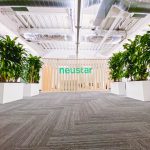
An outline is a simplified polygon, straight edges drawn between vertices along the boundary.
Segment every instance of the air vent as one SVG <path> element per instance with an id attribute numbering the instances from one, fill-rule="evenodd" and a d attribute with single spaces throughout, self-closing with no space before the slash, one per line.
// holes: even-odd
<path id="1" fill-rule="evenodd" d="M 10 7 L 14 10 L 12 11 L 28 11 L 27 7 Z"/>
<path id="2" fill-rule="evenodd" d="M 133 17 L 138 18 L 143 18 L 147 16 L 146 14 L 137 13 L 133 15 Z"/>

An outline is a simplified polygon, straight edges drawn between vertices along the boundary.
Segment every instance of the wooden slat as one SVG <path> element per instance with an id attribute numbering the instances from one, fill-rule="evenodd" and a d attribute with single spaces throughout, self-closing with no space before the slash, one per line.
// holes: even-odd
<path id="1" fill-rule="evenodd" d="M 109 72 L 107 64 L 107 60 L 103 59 L 84 59 L 86 60 L 81 59 L 77 60 L 73 59 L 67 60 L 69 59 L 43 59 L 44 63 L 42 71 L 42 91 L 46 92 L 49 91 L 88 91 L 105 90 L 109 89 L 110 85 L 109 76 Z M 81 67 L 85 67 L 87 66 L 92 68 L 92 70 L 91 74 L 60 74 L 59 72 L 59 68 L 63 66 L 66 67 L 74 68 Z"/>

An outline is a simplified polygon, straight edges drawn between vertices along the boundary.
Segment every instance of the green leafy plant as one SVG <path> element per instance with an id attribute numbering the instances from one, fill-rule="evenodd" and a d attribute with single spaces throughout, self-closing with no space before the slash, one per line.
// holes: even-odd
<path id="1" fill-rule="evenodd" d="M 124 55 L 125 57 L 125 74 L 124 74 L 127 79 L 128 77 L 131 81 L 136 80 L 147 80 L 148 76 L 149 75 L 147 70 L 150 63 L 150 34 L 148 33 L 147 33 L 142 36 L 141 35 L 137 35 L 133 41 L 131 40 L 128 41 L 131 43 L 127 43 L 124 45 L 125 53 L 124 51 L 125 55 Z"/>
<path id="2" fill-rule="evenodd" d="M 43 61 L 42 63 L 41 58 L 42 57 L 34 56 L 30 54 L 27 58 L 26 61 L 25 68 L 24 66 L 23 79 L 26 81 L 24 82 L 33 83 L 38 83 L 40 78 L 39 71 L 40 73 L 40 69 L 42 68 Z"/>
<path id="3" fill-rule="evenodd" d="M 117 52 L 119 53 L 114 53 L 113 55 L 110 59 L 108 63 L 109 64 L 110 74 L 111 79 L 115 81 L 113 82 L 121 81 L 121 80 L 123 76 L 124 61 L 124 53 L 122 52 Z"/>
<path id="4" fill-rule="evenodd" d="M 143 48 L 142 58 L 142 62 L 141 63 L 145 64 L 146 67 L 144 68 L 147 68 L 146 73 L 146 80 L 148 75 L 149 76 L 150 75 L 148 71 L 148 68 L 150 68 L 150 32 L 148 32 L 142 36 L 141 39 L 141 45 Z"/>
<path id="5" fill-rule="evenodd" d="M 17 82 L 18 78 L 21 76 L 23 64 L 26 58 L 26 52 L 22 45 L 18 43 L 16 43 L 17 38 L 12 39 L 8 36 L 5 37 L 0 39 L 0 82 Z"/>
<path id="6" fill-rule="evenodd" d="M 126 67 L 124 77 L 126 78 L 130 78 L 131 81 L 133 81 L 135 76 L 135 72 L 136 68 L 135 69 L 135 64 L 138 60 L 137 56 L 136 52 L 137 54 L 136 48 L 139 43 L 138 44 L 139 40 L 138 42 L 139 37 L 137 35 L 136 38 L 138 40 L 133 40 L 133 41 L 129 39 L 128 41 L 130 42 L 123 45 L 123 46 L 125 50 L 124 52 L 125 56 L 124 54 L 125 58 L 125 69 Z"/>

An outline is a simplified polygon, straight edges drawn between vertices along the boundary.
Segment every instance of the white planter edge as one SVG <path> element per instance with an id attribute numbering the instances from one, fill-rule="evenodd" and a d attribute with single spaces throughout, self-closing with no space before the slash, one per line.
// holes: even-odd
<path id="1" fill-rule="evenodd" d="M 23 96 L 26 97 L 34 96 L 39 94 L 39 87 L 40 87 L 39 83 L 24 83 L 23 92 Z"/>
<path id="2" fill-rule="evenodd" d="M 126 83 L 124 82 L 112 82 L 111 85 L 111 93 L 119 95 L 125 95 L 126 93 L 126 88 L 125 90 L 126 86 Z"/>
<path id="3" fill-rule="evenodd" d="M 0 103 L 2 104 L 15 101 L 18 100 L 23 99 L 23 83 L 0 83 Z"/>
<path id="4" fill-rule="evenodd" d="M 126 96 L 131 98 L 143 101 L 150 101 L 150 81 L 148 80 L 146 81 L 134 81 L 126 82 Z"/>

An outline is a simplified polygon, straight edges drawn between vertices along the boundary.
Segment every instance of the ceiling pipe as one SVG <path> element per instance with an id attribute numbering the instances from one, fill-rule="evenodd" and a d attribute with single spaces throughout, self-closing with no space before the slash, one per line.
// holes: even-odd
<path id="1" fill-rule="evenodd" d="M 77 30 L 77 35 L 76 48 L 76 58 L 78 58 L 79 48 L 79 34 L 80 26 L 80 22 L 81 8 L 81 0 L 78 0 L 77 11 L 77 28 L 76 26 Z"/>

